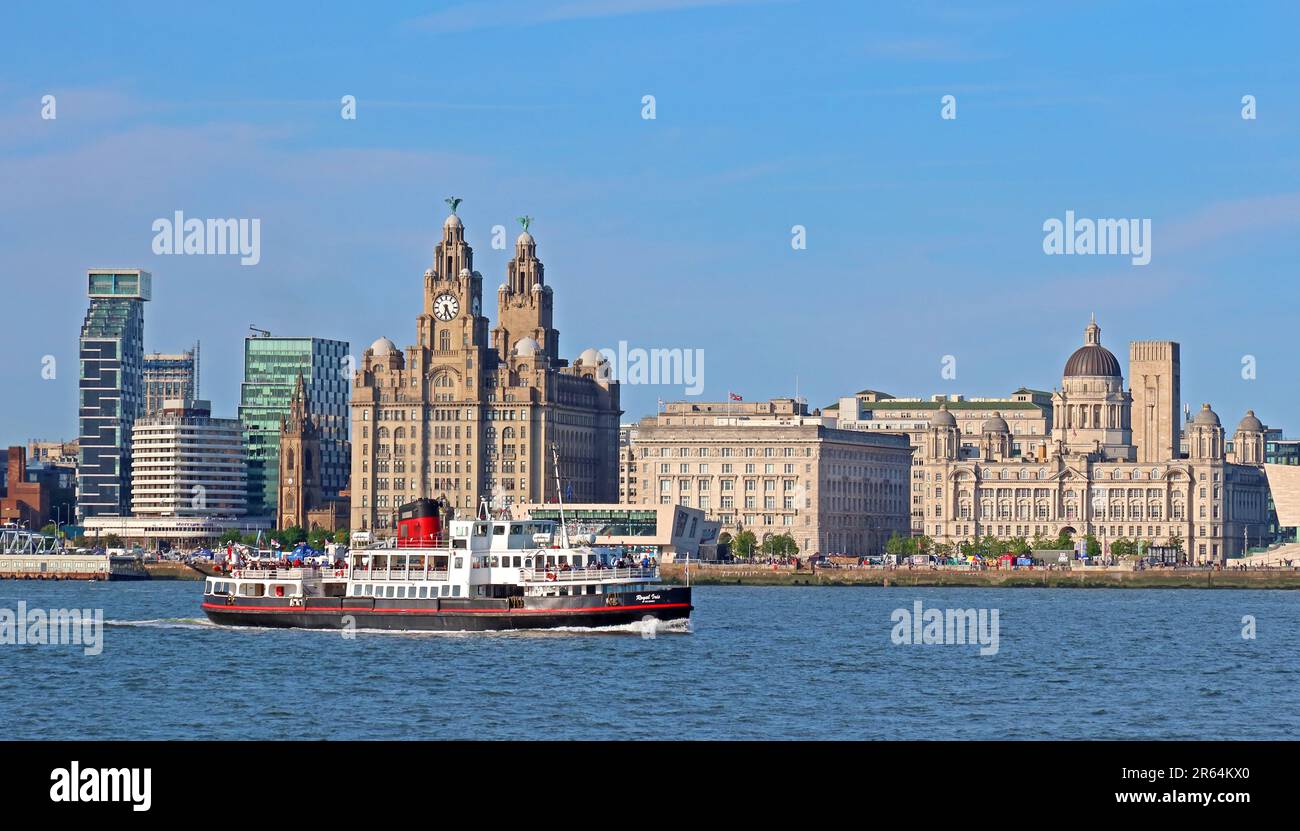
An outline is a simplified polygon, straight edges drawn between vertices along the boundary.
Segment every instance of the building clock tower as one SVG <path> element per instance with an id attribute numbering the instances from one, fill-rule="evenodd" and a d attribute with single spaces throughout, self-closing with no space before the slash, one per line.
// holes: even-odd
<path id="1" fill-rule="evenodd" d="M 552 445 L 559 447 L 566 484 L 580 503 L 617 500 L 619 385 L 609 377 L 607 363 L 595 349 L 586 349 L 572 365 L 559 357 L 558 333 L 553 326 L 553 298 L 526 219 L 498 296 L 499 323 L 491 332 L 482 307 L 482 276 L 476 270 L 454 197 L 430 266 L 423 274 L 423 301 L 417 320 L 417 342 L 401 351 L 389 338 L 379 338 L 361 356 L 352 391 L 352 433 L 351 528 L 389 534 L 397 507 L 418 498 L 444 498 L 463 515 L 473 513 L 485 497 L 502 506 L 555 499 Z"/>

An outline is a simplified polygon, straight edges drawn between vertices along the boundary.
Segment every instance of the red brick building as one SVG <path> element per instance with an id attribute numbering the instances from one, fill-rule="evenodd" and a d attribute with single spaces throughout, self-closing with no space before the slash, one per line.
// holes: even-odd
<path id="1" fill-rule="evenodd" d="M 0 498 L 0 522 L 26 524 L 33 529 L 40 529 L 50 518 L 50 491 L 43 483 L 27 482 L 26 449 L 20 446 L 8 447 L 5 487 Z"/>

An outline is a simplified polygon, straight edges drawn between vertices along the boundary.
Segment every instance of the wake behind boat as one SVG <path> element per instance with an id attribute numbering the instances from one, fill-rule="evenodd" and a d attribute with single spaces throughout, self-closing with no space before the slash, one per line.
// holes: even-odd
<path id="1" fill-rule="evenodd" d="M 329 629 L 364 628 L 393 630 L 472 631 L 616 626 L 650 619 L 664 621 L 689 618 L 692 608 L 690 587 L 661 586 L 658 565 L 652 560 L 632 562 L 615 549 L 570 544 L 565 525 L 548 520 L 499 519 L 483 514 L 473 519 L 451 519 L 444 532 L 437 501 L 422 498 L 399 508 L 398 536 L 374 547 L 355 549 L 333 566 L 236 564 L 227 573 L 206 578 L 202 609 L 213 622 L 224 625 Z"/>

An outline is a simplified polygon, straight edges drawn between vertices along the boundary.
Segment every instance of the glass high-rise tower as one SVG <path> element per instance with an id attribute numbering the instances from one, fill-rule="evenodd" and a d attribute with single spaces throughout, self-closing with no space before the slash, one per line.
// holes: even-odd
<path id="1" fill-rule="evenodd" d="M 130 515 L 131 430 L 143 407 L 143 303 L 151 299 L 151 273 L 138 269 L 92 269 L 87 272 L 89 307 L 81 330 L 79 388 L 79 449 L 77 517 Z"/>
<path id="2" fill-rule="evenodd" d="M 322 497 L 329 499 L 349 487 L 350 453 L 348 442 L 351 363 L 348 359 L 349 343 L 342 341 L 309 337 L 285 337 L 255 335 L 245 338 L 244 379 L 241 388 L 239 418 L 242 423 L 248 463 L 248 514 L 256 516 L 276 516 L 278 494 L 280 420 L 290 414 L 292 397 L 299 375 L 303 377 L 312 412 L 320 421 L 321 480 Z"/>

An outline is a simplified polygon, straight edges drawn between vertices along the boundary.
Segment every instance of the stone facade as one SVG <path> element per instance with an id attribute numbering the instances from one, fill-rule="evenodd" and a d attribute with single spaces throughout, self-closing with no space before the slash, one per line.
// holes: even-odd
<path id="1" fill-rule="evenodd" d="M 637 434 L 636 424 L 622 424 L 619 430 L 619 503 L 626 505 L 639 504 L 637 467 L 635 453 L 635 442 Z"/>
<path id="2" fill-rule="evenodd" d="M 556 500 L 553 448 L 558 451 L 567 500 L 578 502 L 616 502 L 619 494 L 619 384 L 612 379 L 608 362 L 594 349 L 586 349 L 572 365 L 560 358 L 559 334 L 553 325 L 554 293 L 546 281 L 533 236 L 526 229 L 516 240 L 514 256 L 507 265 L 507 281 L 498 288 L 498 325 L 491 329 L 482 311 L 482 276 L 473 269 L 473 254 L 460 219 L 454 212 L 445 221 L 432 266 L 423 275 L 423 306 L 417 318 L 417 342 L 402 351 L 386 338 L 377 339 L 363 354 L 355 379 L 352 403 L 351 528 L 386 533 L 393 527 L 392 516 L 400 505 L 419 497 L 444 497 L 462 513 L 475 510 L 485 497 L 500 506 L 551 501 Z"/>
<path id="3" fill-rule="evenodd" d="M 983 425 L 979 458 L 963 458 L 959 450 L 960 435 L 954 419 L 945 410 L 934 418 L 912 473 L 912 500 L 923 509 L 922 532 L 939 542 L 955 543 L 986 535 L 1009 537 L 1057 536 L 1064 529 L 1081 536 L 1091 533 L 1105 544 L 1120 538 L 1163 544 L 1181 538 L 1188 561 L 1220 562 L 1259 542 L 1266 529 L 1268 492 L 1262 469 L 1266 428 L 1250 412 L 1237 427 L 1232 456 L 1225 452 L 1225 434 L 1218 417 L 1206 403 L 1186 426 L 1187 455 L 1139 461 L 1130 425 L 1134 394 L 1124 390 L 1117 360 L 1100 343 L 1100 328 L 1093 321 L 1085 330 L 1085 343 L 1067 362 L 1062 387 L 1053 394 L 1053 435 L 1049 452 L 1040 460 L 1009 454 L 1010 437 L 1005 420 L 994 416 Z M 1165 391 L 1164 406 L 1178 400 L 1176 392 Z M 1177 357 L 1176 346 L 1163 354 Z M 1154 439 L 1164 442 L 1157 428 Z M 1146 351 L 1136 351 L 1144 362 Z"/>
<path id="4" fill-rule="evenodd" d="M 906 436 L 834 429 L 832 419 L 808 412 L 805 405 L 789 398 L 758 402 L 670 402 L 663 412 L 640 421 L 633 446 L 640 504 L 678 504 L 702 510 L 731 534 L 750 529 L 760 541 L 772 534 L 790 533 L 803 554 L 839 553 L 857 556 L 880 553 L 891 534 L 908 534 L 907 479 L 912 450 Z"/>
<path id="5" fill-rule="evenodd" d="M 1180 430 L 1180 344 L 1167 341 L 1141 341 L 1130 343 L 1130 383 L 1133 402 L 1133 438 L 1138 462 L 1147 463 L 1178 457 Z"/>
<path id="6" fill-rule="evenodd" d="M 1012 433 L 1013 454 L 1035 456 L 1049 443 L 1052 424 L 1051 392 L 1021 388 L 1004 398 L 968 398 L 962 395 L 938 394 L 926 399 L 897 397 L 874 390 L 863 390 L 853 396 L 844 397 L 822 411 L 835 419 L 835 426 L 841 429 L 906 433 L 916 448 L 923 443 L 932 418 L 942 406 L 957 420 L 964 452 L 975 456 L 983 423 L 995 412 L 1007 420 Z"/>

